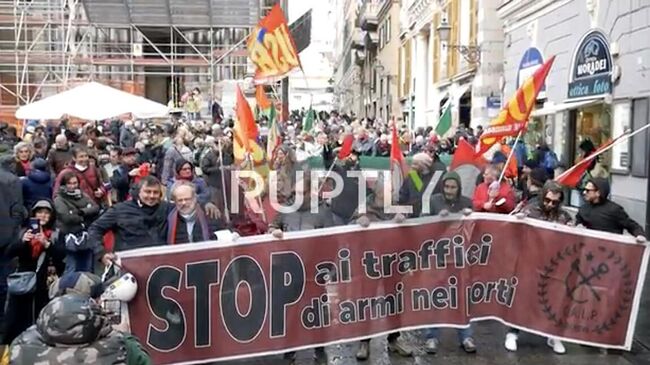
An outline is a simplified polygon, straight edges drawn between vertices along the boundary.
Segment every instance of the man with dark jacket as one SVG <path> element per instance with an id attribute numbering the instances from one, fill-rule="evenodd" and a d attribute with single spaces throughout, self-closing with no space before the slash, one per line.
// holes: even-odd
<path id="1" fill-rule="evenodd" d="M 33 204 L 40 200 L 49 199 L 53 196 L 53 183 L 51 175 L 48 169 L 47 162 L 41 158 L 36 158 L 31 163 L 31 168 L 26 177 L 21 178 L 24 202 L 25 206 L 28 210 L 32 208 Z"/>
<path id="2" fill-rule="evenodd" d="M 420 215 L 422 206 L 422 197 L 428 186 L 436 175 L 441 176 L 446 172 L 446 166 L 438 160 L 434 161 L 433 157 L 426 153 L 419 153 L 413 156 L 412 166 L 417 173 L 417 182 L 412 175 L 405 176 L 405 180 L 399 192 L 399 205 L 410 205 L 413 209 L 413 213 L 409 216 L 416 217 Z M 437 194 L 442 192 L 442 181 L 438 180 L 435 184 L 432 194 Z"/>
<path id="3" fill-rule="evenodd" d="M 55 141 L 54 147 L 50 150 L 47 156 L 47 161 L 54 174 L 57 175 L 72 161 L 73 157 L 72 151 L 68 143 L 68 141 L 65 135 L 60 134 L 56 136 Z"/>
<path id="4" fill-rule="evenodd" d="M 618 234 L 623 234 L 625 230 L 637 237 L 637 241 L 641 242 L 645 242 L 645 232 L 639 224 L 630 218 L 622 207 L 608 199 L 610 192 L 610 184 L 606 179 L 600 178 L 592 178 L 586 183 L 583 193 L 585 204 L 579 208 L 576 218 L 576 224 L 581 225 L 589 229 L 603 231 Z"/>
<path id="5" fill-rule="evenodd" d="M 442 177 L 443 193 L 434 194 L 431 198 L 430 205 L 430 215 L 437 215 L 445 211 L 449 213 L 458 213 L 466 209 L 472 209 L 472 200 L 462 195 L 462 186 L 460 176 L 454 171 L 450 171 Z"/>
<path id="6" fill-rule="evenodd" d="M 136 160 L 137 158 L 137 151 L 133 148 L 127 148 L 122 150 L 120 154 L 121 163 L 113 173 L 110 179 L 112 187 L 116 193 L 117 202 L 123 202 L 127 200 L 133 187 L 133 180 L 139 173 Z"/>
<path id="7" fill-rule="evenodd" d="M 354 151 L 343 161 L 343 165 L 335 165 L 332 171 L 340 176 L 343 180 L 342 191 L 338 196 L 332 198 L 331 208 L 335 225 L 344 225 L 348 224 L 358 206 L 359 183 L 359 179 L 349 175 L 348 172 L 355 171 L 360 172 L 359 166 L 358 153 Z"/>
<path id="8" fill-rule="evenodd" d="M 22 187 L 19 178 L 13 174 L 8 169 L 14 160 L 13 155 L 3 156 L 0 160 L 0 193 L 3 197 L 0 200 L 0 323 L 4 323 L 4 310 L 7 291 L 6 283 L 8 275 L 12 272 L 11 258 L 5 255 L 5 249 L 18 240 L 20 227 L 25 217 L 26 213 L 23 203 Z"/>

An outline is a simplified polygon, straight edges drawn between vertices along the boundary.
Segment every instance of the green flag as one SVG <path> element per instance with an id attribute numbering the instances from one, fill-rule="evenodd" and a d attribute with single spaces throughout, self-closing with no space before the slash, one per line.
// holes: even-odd
<path id="1" fill-rule="evenodd" d="M 302 131 L 305 132 L 309 132 L 313 129 L 315 120 L 316 118 L 316 114 L 314 110 L 310 107 L 310 108 L 307 113 L 303 122 L 303 126 Z"/>
<path id="2" fill-rule="evenodd" d="M 410 170 L 408 174 L 412 181 L 415 187 L 418 192 L 421 192 L 423 187 L 423 182 L 419 176 L 418 172 L 414 170 Z"/>
<path id="3" fill-rule="evenodd" d="M 449 100 L 444 106 L 443 113 L 440 118 L 437 126 L 436 127 L 435 131 L 438 136 L 443 136 L 450 130 L 452 125 L 451 103 Z"/>

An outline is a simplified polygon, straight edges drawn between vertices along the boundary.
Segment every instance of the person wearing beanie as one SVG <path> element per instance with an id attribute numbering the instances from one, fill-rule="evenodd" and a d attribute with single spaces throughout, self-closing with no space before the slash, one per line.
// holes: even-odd
<path id="1" fill-rule="evenodd" d="M 454 171 L 450 171 L 445 174 L 442 179 L 443 191 L 444 192 L 432 195 L 430 202 L 430 214 L 426 214 L 427 215 L 437 215 L 445 211 L 448 213 L 458 213 L 466 209 L 472 209 L 472 200 L 462 195 L 462 185 L 460 175 Z M 422 215 L 426 215 L 423 212 Z"/>
<path id="2" fill-rule="evenodd" d="M 47 161 L 41 158 L 36 158 L 30 163 L 31 167 L 26 177 L 21 178 L 24 203 L 26 209 L 31 208 L 37 201 L 51 198 L 53 194 L 53 183 L 51 175 L 48 169 Z"/>
<path id="3" fill-rule="evenodd" d="M 609 200 L 610 186 L 608 179 L 598 178 L 593 178 L 588 181 L 583 190 L 583 195 L 585 202 L 580 208 L 576 216 L 576 224 L 581 225 L 589 229 L 608 232 L 618 234 L 622 234 L 626 231 L 637 237 L 637 242 L 645 242 L 645 232 L 639 224 L 628 216 L 623 207 Z"/>
<path id="4" fill-rule="evenodd" d="M 405 179 L 399 193 L 399 205 L 409 205 L 413 208 L 413 212 L 411 216 L 416 217 L 420 215 L 422 206 L 422 197 L 428 186 L 436 174 L 440 176 L 446 172 L 446 167 L 443 163 L 436 159 L 436 160 L 427 153 L 417 153 L 412 158 L 412 168 L 416 171 L 416 176 L 409 174 Z M 436 182 L 432 194 L 437 194 L 442 192 L 442 181 L 441 179 Z"/>
<path id="5" fill-rule="evenodd" d="M 50 266 L 53 266 L 57 275 L 61 275 L 64 269 L 62 246 L 63 248 L 62 236 L 56 226 L 55 212 L 51 202 L 47 200 L 40 200 L 33 205 L 29 222 L 19 235 L 20 239 L 7 247 L 5 254 L 11 258 L 17 258 L 18 263 L 16 272 L 36 272 L 36 281 L 34 291 L 28 294 L 18 295 L 9 295 L 4 322 L 5 330 L 2 344 L 9 345 L 13 339 L 35 322 L 35 317 L 47 303 L 49 299 L 48 294 Z"/>

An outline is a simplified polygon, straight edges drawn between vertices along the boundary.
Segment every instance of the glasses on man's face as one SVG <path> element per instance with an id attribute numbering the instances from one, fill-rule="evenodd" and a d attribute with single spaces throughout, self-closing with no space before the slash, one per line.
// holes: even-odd
<path id="1" fill-rule="evenodd" d="M 553 199 L 545 197 L 543 200 L 545 205 L 557 206 L 562 202 L 558 199 Z"/>

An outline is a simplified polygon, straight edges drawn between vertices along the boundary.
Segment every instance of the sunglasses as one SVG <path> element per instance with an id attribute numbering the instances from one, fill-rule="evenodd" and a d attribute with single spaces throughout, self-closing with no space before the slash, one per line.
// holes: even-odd
<path id="1" fill-rule="evenodd" d="M 545 205 L 546 204 L 556 206 L 558 206 L 561 202 L 562 201 L 548 198 L 544 198 L 543 200 Z"/>

